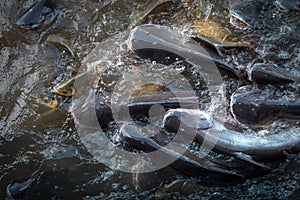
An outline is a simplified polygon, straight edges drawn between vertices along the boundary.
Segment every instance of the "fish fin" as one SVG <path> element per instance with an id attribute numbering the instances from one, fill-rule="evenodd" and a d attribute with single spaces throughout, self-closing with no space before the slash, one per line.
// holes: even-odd
<path id="1" fill-rule="evenodd" d="M 261 163 L 257 162 L 254 160 L 253 160 L 252 156 L 241 152 L 237 152 L 233 155 L 235 155 L 235 157 L 241 160 L 245 161 L 261 168 L 268 171 L 272 170 L 273 169 Z"/>
<path id="2" fill-rule="evenodd" d="M 244 178 L 242 179 L 246 178 L 243 174 L 237 171 L 232 169 L 233 170 L 225 169 L 224 166 L 213 166 L 215 167 L 211 167 L 210 170 L 215 170 L 217 172 L 230 175 L 235 176 L 240 178 Z"/>

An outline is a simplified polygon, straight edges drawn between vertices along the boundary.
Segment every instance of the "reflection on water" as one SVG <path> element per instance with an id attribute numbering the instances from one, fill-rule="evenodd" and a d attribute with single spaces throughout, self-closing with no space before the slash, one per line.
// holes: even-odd
<path id="1" fill-rule="evenodd" d="M 143 199 L 149 196 L 153 198 L 159 194 L 167 197 L 181 195 L 188 197 L 217 199 L 221 197 L 232 198 L 253 198 L 257 197 L 266 198 L 283 198 L 287 197 L 296 198 L 299 193 L 300 172 L 299 167 L 299 158 L 291 158 L 285 167 L 263 177 L 246 181 L 238 185 L 228 186 L 201 186 L 194 183 L 202 180 L 190 180 L 192 187 L 188 188 L 184 186 L 167 188 L 158 192 L 161 183 L 168 183 L 174 180 L 187 178 L 168 168 L 149 174 L 131 174 L 113 171 L 93 158 L 82 144 L 77 133 L 71 116 L 68 110 L 68 102 L 63 106 L 55 110 L 50 110 L 37 103 L 37 98 L 56 83 L 60 81 L 57 77 L 69 76 L 76 72 L 78 61 L 71 61 L 69 53 L 44 41 L 48 34 L 59 34 L 70 41 L 79 57 L 84 58 L 93 48 L 95 44 L 99 44 L 102 40 L 125 30 L 130 25 L 129 16 L 153 1 L 130 1 L 120 0 L 94 1 L 90 0 L 78 1 L 63 1 L 61 12 L 53 25 L 33 32 L 23 31 L 17 28 L 14 24 L 15 18 L 35 1 L 29 1 L 1 0 L 0 8 L 0 117 L 0 198 L 10 197 L 16 199 L 64 198 L 73 199 L 95 197 L 95 199 L 132 198 L 138 198 Z"/>

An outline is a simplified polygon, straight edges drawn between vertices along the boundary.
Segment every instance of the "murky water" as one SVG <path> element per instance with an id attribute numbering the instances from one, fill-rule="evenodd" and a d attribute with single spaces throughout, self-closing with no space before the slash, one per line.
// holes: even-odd
<path id="1" fill-rule="evenodd" d="M 300 181 L 300 163 L 299 156 L 292 157 L 281 163 L 279 168 L 273 172 L 258 178 L 245 180 L 241 183 L 230 185 L 201 185 L 201 179 L 192 179 L 168 168 L 146 174 L 132 174 L 115 171 L 96 160 L 86 149 L 79 137 L 71 115 L 68 111 L 69 102 L 55 110 L 51 110 L 39 104 L 36 100 L 55 84 L 68 77 L 73 75 L 80 66 L 80 61 L 72 59 L 70 53 L 62 48 L 58 48 L 44 41 L 49 34 L 58 34 L 69 41 L 80 59 L 88 55 L 93 48 L 107 38 L 122 32 L 128 32 L 130 21 L 130 15 L 141 10 L 153 1 L 144 1 L 108 0 L 104 1 L 88 0 L 64 1 L 60 8 L 60 13 L 54 24 L 41 30 L 33 31 L 24 31 L 17 28 L 14 23 L 16 19 L 24 9 L 32 5 L 34 1 L 1 0 L 0 5 L 0 101 L 0 198 L 23 199 L 115 199 L 175 198 L 216 199 L 224 198 L 229 199 L 297 199 L 300 193 L 299 187 Z M 299 58 L 299 38 L 293 38 L 294 45 L 298 46 L 294 52 L 290 53 L 291 49 L 284 50 L 279 47 L 267 45 L 277 40 L 279 36 L 269 39 L 266 35 L 258 40 L 268 43 L 260 46 L 259 52 L 263 55 L 266 51 L 279 52 L 278 57 L 273 57 L 268 54 L 273 60 L 279 59 L 284 64 L 283 54 L 291 54 Z M 177 6 L 169 4 L 147 20 L 169 25 L 174 24 L 184 24 L 184 20 L 170 17 Z M 299 23 L 291 28 L 283 21 L 276 33 L 294 35 L 295 30 L 299 34 Z M 163 185 L 179 179 L 178 186 L 163 187 Z M 299 67 L 299 61 L 296 57 L 293 62 L 295 67 Z M 240 61 L 245 53 L 244 51 L 235 58 Z M 282 45 L 289 39 L 280 40 Z"/>

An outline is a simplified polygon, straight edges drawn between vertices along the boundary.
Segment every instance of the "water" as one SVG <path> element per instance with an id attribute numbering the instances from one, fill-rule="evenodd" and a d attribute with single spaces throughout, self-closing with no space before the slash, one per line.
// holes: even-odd
<path id="1" fill-rule="evenodd" d="M 270 174 L 231 185 L 201 185 L 201 178 L 194 180 L 168 168 L 146 174 L 134 174 L 115 171 L 106 166 L 94 158 L 82 143 L 79 137 L 71 115 L 68 111 L 68 103 L 56 110 L 50 110 L 37 103 L 36 99 L 56 83 L 60 76 L 64 77 L 72 75 L 80 65 L 78 61 L 71 59 L 69 52 L 45 42 L 47 35 L 52 34 L 59 34 L 70 42 L 80 58 L 84 58 L 94 47 L 105 39 L 121 32 L 126 32 L 130 24 L 129 15 L 143 9 L 150 1 L 138 1 L 114 0 L 98 1 L 92 0 L 76 1 L 65 1 L 60 14 L 53 25 L 44 29 L 35 31 L 23 31 L 14 26 L 14 21 L 24 9 L 29 7 L 35 1 L 2 0 L 0 4 L 0 78 L 1 82 L 0 93 L 0 199 L 113 199 L 134 198 L 139 199 L 164 197 L 169 198 L 182 196 L 182 198 L 224 199 L 261 199 L 286 199 L 295 199 L 299 196 L 300 172 L 300 165 L 299 156 L 288 158 L 287 162 L 283 161 L 279 168 Z M 168 14 L 160 14 L 160 23 L 171 24 L 173 20 L 167 20 Z M 284 51 L 279 48 L 279 59 L 289 59 L 287 55 L 291 50 Z M 182 181 L 180 187 L 168 186 L 162 186 L 176 180 Z M 160 9 L 164 11 L 171 10 L 171 6 Z M 260 53 L 264 54 L 267 44 Z M 281 26 L 284 28 L 290 30 L 288 26 Z M 283 29 L 278 31 L 283 35 Z M 148 20 L 157 20 L 153 17 Z"/>

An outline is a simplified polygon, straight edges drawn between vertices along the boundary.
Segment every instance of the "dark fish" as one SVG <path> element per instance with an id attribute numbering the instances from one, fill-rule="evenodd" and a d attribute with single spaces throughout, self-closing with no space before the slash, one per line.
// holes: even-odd
<path id="1" fill-rule="evenodd" d="M 300 98 L 296 96 L 296 97 L 290 100 L 287 96 L 279 94 L 276 95 L 276 90 L 266 90 L 255 87 L 250 86 L 246 86 L 238 89 L 234 93 L 231 98 L 231 111 L 233 115 L 236 120 L 242 123 L 253 127 L 255 126 L 259 126 L 274 122 L 275 120 L 279 118 L 300 119 Z"/>
<path id="2" fill-rule="evenodd" d="M 164 126 L 166 130 L 175 131 L 182 131 L 182 129 L 176 130 L 176 125 L 178 128 L 178 120 L 184 129 L 184 134 L 195 134 L 195 141 L 201 144 L 204 140 L 208 144 L 213 144 L 213 151 L 224 154 L 233 156 L 267 170 L 269 167 L 257 162 L 264 160 L 277 160 L 286 157 L 287 154 L 295 154 L 300 152 L 300 130 L 296 128 L 293 130 L 282 130 L 277 134 L 272 134 L 264 136 L 259 136 L 255 133 L 247 134 L 226 128 L 222 123 L 216 120 L 212 120 L 214 125 L 211 129 L 205 130 L 200 129 L 198 124 L 192 125 L 186 122 L 184 117 L 183 119 L 180 115 L 191 115 L 190 118 L 195 118 L 199 117 L 203 118 L 203 115 L 198 115 L 188 109 L 175 109 L 173 110 L 169 110 L 164 119 Z"/>
<path id="3" fill-rule="evenodd" d="M 293 74 L 289 71 L 272 64 L 271 64 L 258 63 L 253 65 L 249 72 L 249 77 L 250 81 L 260 84 L 274 84 L 289 83 L 298 82 L 300 81 L 300 77 Z"/>
<path id="4" fill-rule="evenodd" d="M 186 152 L 179 146 L 177 146 L 173 149 L 169 149 L 160 145 L 150 138 L 145 136 L 141 135 L 137 128 L 133 125 L 129 124 L 124 124 L 120 129 L 118 134 L 119 142 L 123 145 L 125 149 L 130 150 L 136 149 L 146 153 L 155 152 L 157 153 L 153 155 L 149 153 L 150 158 L 156 160 L 160 157 L 163 159 L 163 162 L 170 161 L 170 165 L 173 168 L 186 174 L 193 176 L 197 176 L 202 175 L 209 176 L 208 173 L 212 174 L 227 175 L 227 178 L 243 178 L 244 176 L 232 170 L 225 168 L 226 164 L 222 165 L 220 161 L 219 162 L 206 158 L 202 158 L 198 157 L 193 154 L 187 154 L 182 155 L 176 151 Z M 155 156 L 153 158 L 150 156 Z M 172 160 L 175 162 L 171 162 Z"/>
<path id="5" fill-rule="evenodd" d="M 279 10 L 284 12 L 293 11 L 300 11 L 300 0 L 276 0 L 275 3 L 275 4 Z"/>
<path id="6" fill-rule="evenodd" d="M 154 25 L 149 24 L 145 25 L 142 25 L 132 30 L 129 37 L 128 42 L 130 48 L 134 53 L 142 58 L 151 59 L 164 64 L 171 64 L 179 60 L 185 60 L 197 66 L 201 66 L 202 76 L 209 76 L 213 74 L 219 74 L 218 68 L 216 69 L 215 65 L 221 68 L 232 72 L 239 77 L 241 76 L 240 72 L 230 65 L 222 61 L 222 58 L 215 52 L 208 49 L 204 49 L 200 44 L 193 40 L 184 36 L 184 35 L 168 27 L 159 25 Z M 207 77 L 208 81 L 211 77 Z"/>
<path id="7" fill-rule="evenodd" d="M 34 30 L 39 28 L 43 26 L 51 24 L 55 19 L 57 17 L 58 13 L 55 7 L 55 4 L 50 1 L 44 0 L 40 0 L 27 10 L 21 17 L 17 19 L 16 24 L 20 27 L 27 30 Z"/>
<path id="8" fill-rule="evenodd" d="M 230 21 L 230 23 L 239 28 L 244 30 L 247 29 L 254 24 L 255 20 L 256 19 L 261 15 L 261 11 L 263 7 L 264 3 L 265 2 L 254 0 L 229 0 Z"/>
<path id="9" fill-rule="evenodd" d="M 126 120 L 125 118 L 129 117 L 137 120 L 142 117 L 149 117 L 149 111 L 152 106 L 157 105 L 161 105 L 164 109 L 168 110 L 169 109 L 182 107 L 189 108 L 199 108 L 200 104 L 199 99 L 195 96 L 193 92 L 186 92 L 184 91 L 175 93 L 166 91 L 166 92 L 153 93 L 150 95 L 142 95 L 134 97 L 126 104 L 122 105 L 119 105 L 119 109 L 118 113 L 114 113 L 120 119 Z M 103 99 L 99 98 L 90 98 L 90 95 L 86 100 L 82 100 L 73 104 L 72 112 L 76 122 L 89 127 L 96 127 L 107 128 L 110 123 L 114 121 L 113 113 L 111 108 L 108 102 Z"/>

